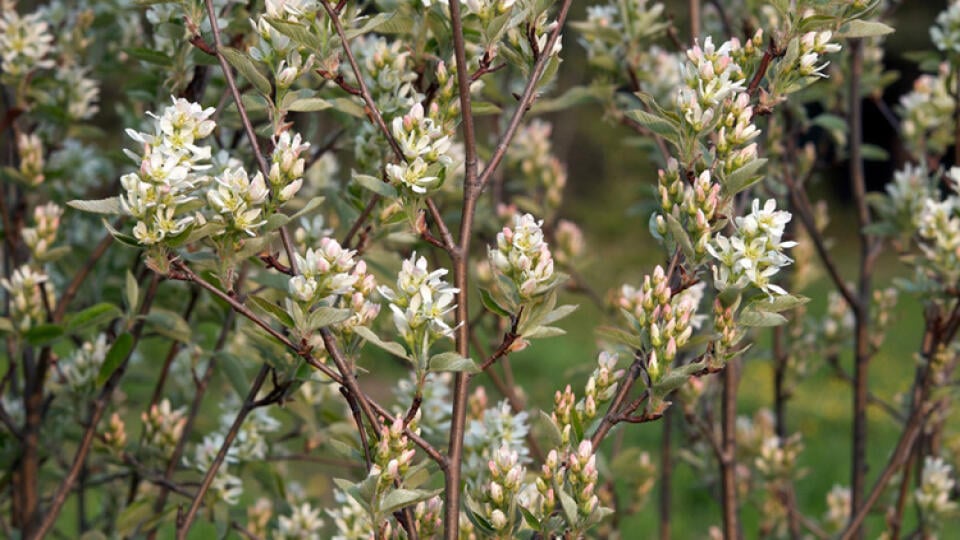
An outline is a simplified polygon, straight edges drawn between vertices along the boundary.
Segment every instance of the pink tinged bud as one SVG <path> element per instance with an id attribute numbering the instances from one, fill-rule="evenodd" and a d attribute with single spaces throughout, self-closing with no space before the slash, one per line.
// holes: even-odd
<path id="1" fill-rule="evenodd" d="M 677 352 L 677 343 L 675 339 L 671 337 L 667 344 L 664 355 L 665 359 L 669 362 L 672 362 L 676 356 Z"/>

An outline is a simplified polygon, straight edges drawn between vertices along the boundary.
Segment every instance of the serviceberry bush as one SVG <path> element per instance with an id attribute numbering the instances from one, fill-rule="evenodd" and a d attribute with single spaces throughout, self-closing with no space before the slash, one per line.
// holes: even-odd
<path id="1" fill-rule="evenodd" d="M 908 6 L 892 0 L 692 0 L 685 6 L 638 0 L 574 6 L 572 0 L 286 0 L 58 1 L 41 5 L 0 0 L 2 315 L 5 363 L 0 381 L 0 529 L 6 538 L 141 538 L 626 538 L 686 535 L 715 538 L 949 537 L 956 528 L 960 436 L 951 415 L 960 345 L 960 3 L 951 3 L 929 30 L 932 48 L 912 56 L 924 73 L 892 109 L 879 98 L 897 76 L 884 68 L 884 40 Z M 605 284 L 606 299 L 584 275 L 591 231 L 565 216 L 568 173 L 546 114 L 577 107 L 623 135 L 605 153 L 642 152 L 653 166 L 616 181 L 636 182 L 646 227 L 621 233 L 654 238 L 651 267 L 622 269 L 639 280 Z M 556 363 L 538 341 L 561 340 L 577 299 L 597 304 L 597 355 L 581 359 L 569 382 L 557 379 L 553 403 L 534 401 L 529 383 L 513 377 L 511 354 Z M 851 428 L 827 433 L 800 422 L 788 406 L 807 378 L 823 370 L 849 383 Z M 891 395 L 869 382 L 894 326 L 900 293 L 919 299 L 916 343 L 915 374 Z M 863 101 L 874 101 L 903 142 L 887 189 L 868 194 L 864 160 L 894 160 L 863 137 Z M 831 214 L 815 186 L 839 165 L 852 190 L 855 250 L 839 259 L 827 232 Z M 821 471 L 803 455 L 821 437 L 849 440 L 848 475 L 827 480 L 815 503 L 797 493 L 800 480 Z M 738 391 L 745 363 L 765 363 L 772 378 L 770 405 L 745 416 Z M 674 471 L 685 467 L 712 501 L 710 509 L 673 507 Z M 588 83 L 566 88 L 559 82 L 570 50 L 582 57 Z M 867 414 L 882 413 L 898 428 L 894 440 L 875 442 Z M 660 447 L 648 447 L 627 434 L 655 430 Z M 903 262 L 889 272 L 877 272 L 883 251 Z M 659 527 L 640 531 L 630 524 L 646 515 Z"/>

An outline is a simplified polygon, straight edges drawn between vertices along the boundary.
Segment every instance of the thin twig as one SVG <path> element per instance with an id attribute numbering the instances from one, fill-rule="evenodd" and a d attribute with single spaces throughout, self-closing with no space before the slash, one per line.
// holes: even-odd
<path id="1" fill-rule="evenodd" d="M 269 168 L 260 147 L 256 132 L 250 120 L 244 104 L 231 67 L 221 51 L 222 47 L 222 40 L 215 10 L 213 0 L 205 0 L 205 5 L 214 40 L 216 56 L 224 74 L 225 80 L 232 96 L 246 134 L 252 149 L 260 171 L 265 178 L 269 178 Z M 280 227 L 278 231 L 292 269 L 296 270 L 295 251 L 285 227 Z"/>
<path id="2" fill-rule="evenodd" d="M 133 337 L 133 344 L 125 358 L 107 380 L 93 404 L 91 413 L 83 435 L 75 453 L 72 465 L 58 488 L 46 513 L 43 520 L 33 534 L 27 537 L 33 540 L 38 540 L 44 537 L 51 529 L 76 481 L 89 453 L 96 432 L 96 428 L 106 409 L 109 400 L 126 370 L 127 365 L 142 335 L 145 320 L 141 318 L 135 325 L 131 333 Z M 148 313 L 154 299 L 159 282 L 159 276 L 154 275 L 141 306 L 140 315 Z"/>
<path id="3" fill-rule="evenodd" d="M 263 364 L 260 369 L 250 388 L 244 401 L 223 441 L 217 454 L 211 463 L 197 492 L 194 497 L 186 514 L 178 517 L 176 536 L 178 540 L 185 540 L 190 529 L 203 502 L 204 497 L 209 489 L 233 442 L 239 433 L 241 427 L 246 418 L 255 407 L 256 398 L 270 370 L 269 364 Z"/>

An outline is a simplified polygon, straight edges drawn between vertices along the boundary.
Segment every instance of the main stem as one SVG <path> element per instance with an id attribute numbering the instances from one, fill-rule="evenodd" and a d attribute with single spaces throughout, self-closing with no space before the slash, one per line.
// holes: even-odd
<path id="1" fill-rule="evenodd" d="M 851 68 L 849 93 L 850 175 L 857 212 L 861 250 L 857 302 L 854 312 L 856 325 L 855 332 L 855 351 L 853 407 L 853 431 L 851 483 L 851 507 L 854 515 L 863 507 L 867 466 L 866 460 L 868 428 L 867 406 L 868 402 L 868 371 L 870 356 L 869 328 L 873 248 L 871 239 L 865 229 L 870 223 L 869 210 L 867 206 L 864 167 L 861 153 L 862 143 L 862 112 L 860 96 L 860 82 L 862 74 L 862 45 L 860 40 L 851 40 Z M 853 532 L 855 538 L 862 538 L 863 532 L 858 526 Z"/>
<path id="2" fill-rule="evenodd" d="M 740 538 L 738 518 L 738 509 L 736 471 L 736 408 L 739 359 L 731 359 L 727 364 L 723 372 L 722 411 L 722 453 L 720 457 L 721 475 L 721 490 L 724 540 L 735 540 Z"/>

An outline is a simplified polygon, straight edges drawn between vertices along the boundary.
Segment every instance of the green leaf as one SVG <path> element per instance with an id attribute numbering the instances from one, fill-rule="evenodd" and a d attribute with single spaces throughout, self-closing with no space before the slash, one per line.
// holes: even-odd
<path id="1" fill-rule="evenodd" d="M 488 311 L 503 317 L 511 317 L 512 315 L 507 309 L 500 305 L 489 290 L 485 289 L 480 289 L 481 302 Z"/>
<path id="2" fill-rule="evenodd" d="M 844 134 L 848 133 L 848 124 L 846 120 L 836 115 L 827 113 L 822 113 L 815 117 L 811 122 L 812 125 L 818 126 L 830 131 L 835 131 Z"/>
<path id="3" fill-rule="evenodd" d="M 0 333 L 14 333 L 14 328 L 10 318 L 6 317 L 0 317 Z"/>
<path id="4" fill-rule="evenodd" d="M 152 49 L 141 47 L 129 47 L 121 49 L 132 58 L 148 63 L 168 67 L 173 65 L 173 58 L 166 54 Z"/>
<path id="5" fill-rule="evenodd" d="M 126 537 L 132 535 L 143 521 L 149 518 L 153 515 L 153 503 L 147 498 L 143 498 L 135 501 L 126 507 L 117 517 L 115 524 L 116 530 L 116 534 L 121 537 Z"/>
<path id="6" fill-rule="evenodd" d="M 152 325 L 153 330 L 159 334 L 174 340 L 186 343 L 190 342 L 192 335 L 192 330 L 188 323 L 176 312 L 162 308 L 155 308 L 142 318 Z"/>
<path id="7" fill-rule="evenodd" d="M 106 355 L 103 363 L 97 377 L 97 387 L 103 386 L 113 373 L 124 363 L 131 353 L 134 343 L 134 337 L 129 333 L 123 333 L 116 338 Z"/>
<path id="8" fill-rule="evenodd" d="M 300 210 L 291 215 L 280 213 L 275 214 L 269 217 L 264 227 L 264 232 L 272 232 L 284 226 L 294 220 L 315 210 L 324 200 L 324 196 L 311 198 Z"/>
<path id="9" fill-rule="evenodd" d="M 561 336 L 566 334 L 565 330 L 557 327 L 549 326 L 538 326 L 535 328 L 527 331 L 523 336 L 524 338 L 533 339 L 538 339 Z"/>
<path id="10" fill-rule="evenodd" d="M 797 296 L 789 295 L 778 296 L 771 299 L 766 297 L 755 301 L 746 306 L 744 310 L 770 312 L 783 312 L 803 305 L 809 302 L 809 298 L 802 296 Z"/>
<path id="11" fill-rule="evenodd" d="M 73 332 L 91 326 L 95 326 L 111 320 L 116 317 L 121 315 L 122 311 L 114 304 L 105 302 L 99 303 L 69 317 L 66 322 L 67 332 Z"/>
<path id="12" fill-rule="evenodd" d="M 348 41 L 349 40 L 377 29 L 381 25 L 386 23 L 396 15 L 393 13 L 380 13 L 370 18 L 359 28 L 348 30 L 344 33 Z"/>
<path id="13" fill-rule="evenodd" d="M 72 200 L 66 203 L 68 206 L 85 212 L 110 215 L 119 215 L 124 213 L 120 201 L 120 197 L 110 197 L 110 198 L 95 200 Z"/>
<path id="14" fill-rule="evenodd" d="M 398 195 L 397 191 L 395 187 L 373 176 L 360 174 L 354 174 L 353 179 L 362 187 L 386 198 L 396 198 Z"/>
<path id="15" fill-rule="evenodd" d="M 871 21 L 858 19 L 854 19 L 841 26 L 839 31 L 834 37 L 851 38 L 860 38 L 881 36 L 889 34 L 895 31 L 893 27 L 877 21 Z"/>
<path id="16" fill-rule="evenodd" d="M 330 307 L 318 307 L 308 315 L 308 324 L 311 330 L 323 328 L 346 320 L 350 318 L 352 314 L 351 310 L 347 309 L 334 308 Z"/>
<path id="17" fill-rule="evenodd" d="M 579 305 L 563 305 L 551 311 L 542 318 L 539 322 L 541 324 L 548 325 L 566 317 L 578 309 Z"/>
<path id="18" fill-rule="evenodd" d="M 384 350 L 396 356 L 407 360 L 411 360 L 407 353 L 406 349 L 401 344 L 394 342 L 385 342 L 378 337 L 373 331 L 366 327 L 358 326 L 354 330 L 358 335 L 375 346 Z"/>
<path id="19" fill-rule="evenodd" d="M 138 241 L 132 236 L 116 230 L 105 218 L 102 223 L 114 239 L 123 244 L 133 247 L 141 247 Z"/>
<path id="20" fill-rule="evenodd" d="M 430 491 L 426 490 L 411 490 L 399 488 L 391 491 L 380 501 L 380 511 L 385 514 L 394 512 L 404 507 L 414 505 L 420 502 L 425 501 L 435 496 L 443 490 L 438 489 Z"/>
<path id="21" fill-rule="evenodd" d="M 259 71 L 251 58 L 245 53 L 230 47 L 222 47 L 219 51 L 229 63 L 263 95 L 268 96 L 272 94 L 272 88 L 268 79 Z"/>
<path id="22" fill-rule="evenodd" d="M 269 18 L 268 23 L 279 32 L 311 50 L 318 50 L 323 47 L 323 43 L 320 37 L 313 34 L 302 24 L 281 19 Z"/>
<path id="23" fill-rule="evenodd" d="M 311 98 L 305 98 L 297 99 L 291 103 L 285 108 L 289 111 L 298 112 L 312 112 L 324 110 L 332 107 L 333 105 L 327 100 L 320 98 L 313 97 Z"/>
<path id="24" fill-rule="evenodd" d="M 658 135 L 669 141 L 676 146 L 679 138 L 678 133 L 678 127 L 670 121 L 664 118 L 639 109 L 635 109 L 624 113 L 627 117 L 632 119 L 653 133 Z"/>
<path id="25" fill-rule="evenodd" d="M 64 326 L 50 323 L 44 323 L 32 327 L 24 333 L 24 336 L 31 345 L 37 346 L 46 345 L 58 339 L 64 335 Z"/>
<path id="26" fill-rule="evenodd" d="M 734 195 L 745 190 L 763 178 L 758 172 L 767 162 L 767 158 L 761 158 L 752 161 L 727 175 L 724 179 L 723 184 L 727 194 Z"/>
<path id="27" fill-rule="evenodd" d="M 678 220 L 672 214 L 666 213 L 664 216 L 670 233 L 673 238 L 682 249 L 687 259 L 692 260 L 696 258 L 693 245 L 686 231 Z"/>
<path id="28" fill-rule="evenodd" d="M 782 315 L 778 313 L 762 311 L 757 311 L 745 309 L 738 318 L 738 322 L 744 326 L 751 327 L 769 327 L 778 326 L 787 322 L 787 319 Z"/>
<path id="29" fill-rule="evenodd" d="M 599 337 L 613 341 L 617 343 L 623 344 L 633 349 L 640 349 L 646 346 L 640 336 L 615 327 L 604 326 L 596 329 L 595 332 Z"/>
<path id="30" fill-rule="evenodd" d="M 125 298 L 128 314 L 135 314 L 139 308 L 140 295 L 139 292 L 139 285 L 134 275 L 129 270 L 126 272 L 125 285 Z"/>
<path id="31" fill-rule="evenodd" d="M 562 443 L 562 433 L 550 415 L 544 411 L 540 410 L 538 415 L 539 423 L 543 426 L 549 449 L 550 448 L 558 448 Z"/>
<path id="32" fill-rule="evenodd" d="M 569 526 L 574 527 L 577 523 L 577 507 L 573 498 L 559 485 L 555 485 L 555 490 L 560 500 L 565 517 Z"/>
<path id="33" fill-rule="evenodd" d="M 241 359 L 231 353 L 224 351 L 218 351 L 215 355 L 218 361 L 218 367 L 221 368 L 234 390 L 238 395 L 243 396 L 249 389 L 249 385 L 246 374 L 243 368 L 243 363 Z"/>
<path id="34" fill-rule="evenodd" d="M 431 357 L 429 361 L 429 370 L 436 372 L 454 372 L 477 373 L 480 371 L 478 366 L 472 359 L 464 357 L 455 352 L 444 352 Z"/>
<path id="35" fill-rule="evenodd" d="M 284 326 L 288 328 L 294 328 L 294 322 L 291 316 L 280 306 L 268 300 L 253 295 L 249 300 L 257 310 L 262 312 L 274 318 Z"/>

